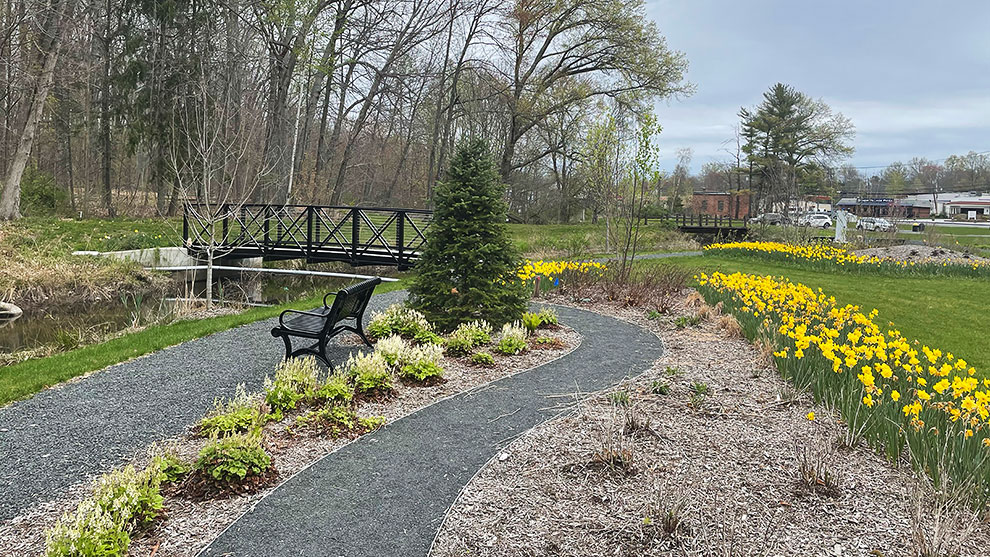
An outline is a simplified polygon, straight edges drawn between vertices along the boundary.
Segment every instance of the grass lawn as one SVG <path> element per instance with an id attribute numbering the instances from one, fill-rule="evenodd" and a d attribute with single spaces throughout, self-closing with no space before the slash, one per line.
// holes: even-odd
<path id="1" fill-rule="evenodd" d="M 543 257 L 564 258 L 574 258 L 607 255 L 614 255 L 614 247 L 610 254 L 605 251 L 606 226 L 603 218 L 598 224 L 587 223 L 573 224 L 508 224 L 510 237 L 523 254 L 532 257 Z M 656 221 L 641 227 L 637 253 L 670 252 L 695 250 L 699 247 L 690 237 L 681 233 L 667 224 Z"/>
<path id="2" fill-rule="evenodd" d="M 28 397 L 45 388 L 84 374 L 190 340 L 266 318 L 277 316 L 284 309 L 309 309 L 322 305 L 322 295 L 275 307 L 254 308 L 241 313 L 198 320 L 181 321 L 165 325 L 154 326 L 101 343 L 39 359 L 29 360 L 0 369 L 0 405 Z M 383 283 L 376 288 L 377 294 L 407 287 L 408 277 L 397 282 Z"/>
<path id="3" fill-rule="evenodd" d="M 794 282 L 799 282 L 813 288 L 820 288 L 827 294 L 835 296 L 840 303 L 860 305 L 865 313 L 874 308 L 879 311 L 878 323 L 892 322 L 908 339 L 916 339 L 932 347 L 950 351 L 971 363 L 982 374 L 990 376 L 990 343 L 986 343 L 986 331 L 990 326 L 990 315 L 985 302 L 990 299 L 990 281 L 980 279 L 928 277 L 910 278 L 886 277 L 868 274 L 828 273 L 806 270 L 783 264 L 747 259 L 708 255 L 641 262 L 644 266 L 667 262 L 696 270 L 744 273 L 783 276 Z"/>

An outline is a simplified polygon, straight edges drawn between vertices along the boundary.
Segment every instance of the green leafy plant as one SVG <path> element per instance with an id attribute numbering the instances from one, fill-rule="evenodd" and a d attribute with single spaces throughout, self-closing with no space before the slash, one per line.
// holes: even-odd
<path id="1" fill-rule="evenodd" d="M 548 306 L 542 306 L 538 314 L 541 322 L 540 327 L 546 328 L 559 326 L 559 318 L 557 312 L 552 308 Z"/>
<path id="2" fill-rule="evenodd" d="M 416 333 L 412 339 L 418 344 L 429 344 L 442 345 L 444 342 L 444 338 L 432 331 L 427 331 L 423 330 Z"/>
<path id="3" fill-rule="evenodd" d="M 258 402 L 251 396 L 246 393 L 243 385 L 238 385 L 235 396 L 228 401 L 219 398 L 214 401 L 214 408 L 197 424 L 196 429 L 199 435 L 206 437 L 212 437 L 248 431 L 253 426 L 260 426 L 263 422 L 264 418 L 261 414 Z"/>
<path id="4" fill-rule="evenodd" d="M 311 404 L 319 404 L 336 403 L 334 404 L 348 403 L 353 399 L 354 387 L 350 382 L 348 377 L 341 373 L 335 373 L 328 376 L 326 380 L 319 385 L 313 392 L 307 394 L 306 401 Z"/>
<path id="5" fill-rule="evenodd" d="M 646 315 L 647 320 L 658 320 L 661 318 L 663 314 L 655 310 L 649 310 Z"/>
<path id="6" fill-rule="evenodd" d="M 701 316 L 696 315 L 694 316 L 680 316 L 675 319 L 675 325 L 677 329 L 682 329 L 688 327 L 694 327 L 699 325 L 702 320 Z"/>
<path id="7" fill-rule="evenodd" d="M 126 554 L 130 541 L 128 530 L 123 521 L 106 511 L 93 499 L 85 499 L 73 514 L 65 514 L 46 534 L 46 557 L 118 557 Z"/>
<path id="8" fill-rule="evenodd" d="M 157 467 L 161 474 L 161 479 L 162 483 L 173 483 L 179 481 L 187 476 L 193 469 L 192 464 L 181 459 L 178 455 L 173 452 L 166 452 L 155 457 L 152 464 Z"/>
<path id="9" fill-rule="evenodd" d="M 541 315 L 537 313 L 529 312 L 522 313 L 521 322 L 528 334 L 533 334 L 543 323 Z"/>
<path id="10" fill-rule="evenodd" d="M 404 360 L 400 364 L 399 371 L 401 378 L 418 382 L 441 379 L 444 371 L 440 363 L 443 353 L 443 348 L 438 345 L 424 345 L 415 347 L 408 351 Z"/>
<path id="11" fill-rule="evenodd" d="M 495 350 L 506 355 L 513 355 L 521 353 L 527 349 L 526 337 L 527 335 L 526 330 L 518 323 L 507 323 L 503 325 L 499 341 L 496 346 Z"/>
<path id="12" fill-rule="evenodd" d="M 669 377 L 681 376 L 682 372 L 678 368 L 667 366 L 664 370 L 664 374 Z"/>
<path id="13" fill-rule="evenodd" d="M 472 139 L 462 143 L 452 158 L 446 178 L 436 189 L 433 218 L 426 232 L 426 244 L 416 266 L 417 274 L 410 289 L 410 306 L 420 310 L 443 331 L 450 331 L 460 323 L 480 318 L 497 325 L 516 319 L 523 313 L 528 295 L 522 281 L 516 275 L 520 257 L 508 235 L 505 223 L 507 208 L 502 180 L 488 148 L 484 141 Z"/>
<path id="14" fill-rule="evenodd" d="M 494 357 L 490 353 L 481 351 L 483 352 L 478 352 L 471 355 L 470 360 L 472 364 L 483 367 L 493 367 L 496 365 Z"/>
<path id="15" fill-rule="evenodd" d="M 381 339 L 393 335 L 399 335 L 404 338 L 415 339 L 419 337 L 416 342 L 425 342 L 430 336 L 425 333 L 433 333 L 433 327 L 421 312 L 401 304 L 393 304 L 383 312 L 375 312 L 366 328 L 367 334 L 373 338 Z"/>
<path id="16" fill-rule="evenodd" d="M 608 398 L 610 403 L 614 406 L 629 406 L 631 403 L 631 399 L 628 391 L 622 390 L 609 393 Z"/>
<path id="17" fill-rule="evenodd" d="M 375 353 L 379 354 L 389 365 L 394 366 L 398 365 L 405 353 L 410 347 L 401 336 L 396 334 L 381 339 L 375 345 Z"/>
<path id="18" fill-rule="evenodd" d="M 464 323 L 458 326 L 446 339 L 445 344 L 447 353 L 456 356 L 463 356 L 468 354 L 475 348 L 490 343 L 491 339 L 492 327 L 485 321 L 481 320 L 477 320 L 470 323 Z"/>
<path id="19" fill-rule="evenodd" d="M 359 393 L 368 395 L 373 394 L 385 395 L 392 390 L 392 377 L 389 371 L 387 363 L 384 358 L 376 353 L 366 354 L 360 351 L 355 355 L 351 355 L 343 367 L 344 373 L 352 378 L 356 389 Z"/>
<path id="20" fill-rule="evenodd" d="M 284 418 L 285 412 L 294 410 L 300 401 L 312 395 L 320 386 L 320 372 L 314 357 L 288 359 L 282 362 L 276 367 L 274 379 L 270 379 L 266 376 L 264 385 L 265 401 L 269 408 L 269 418 L 279 421 Z"/>
<path id="21" fill-rule="evenodd" d="M 562 349 L 567 345 L 559 338 L 547 336 L 540 336 L 532 339 L 532 343 L 533 347 L 546 350 L 553 349 Z"/>
<path id="22" fill-rule="evenodd" d="M 670 392 L 670 385 L 664 381 L 658 380 L 654 380 L 651 385 L 651 391 L 653 394 L 664 395 L 668 395 Z"/>
<path id="23" fill-rule="evenodd" d="M 692 392 L 701 395 L 710 395 L 710 387 L 705 383 L 696 381 L 691 384 L 690 388 Z"/>
<path id="24" fill-rule="evenodd" d="M 261 444 L 261 436 L 254 434 L 237 434 L 212 440 L 201 449 L 194 465 L 194 469 L 217 482 L 233 484 L 241 483 L 250 476 L 259 476 L 268 471 L 271 465 L 271 459 Z"/>
<path id="25" fill-rule="evenodd" d="M 145 526 L 151 523 L 160 512 L 163 504 L 163 498 L 160 493 L 160 486 L 163 476 L 158 466 L 150 466 L 140 471 L 129 465 L 123 468 L 117 469 L 103 476 L 98 480 L 94 493 L 94 499 L 104 512 L 109 514 L 126 525 Z"/>

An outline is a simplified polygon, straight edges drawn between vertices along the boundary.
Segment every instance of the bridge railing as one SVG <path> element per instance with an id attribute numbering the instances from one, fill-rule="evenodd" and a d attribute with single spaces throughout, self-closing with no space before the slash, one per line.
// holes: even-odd
<path id="1" fill-rule="evenodd" d="M 311 262 L 326 261 L 344 261 L 356 265 L 392 265 L 407 269 L 417 259 L 425 243 L 425 231 L 432 218 L 432 211 L 414 209 L 332 206 L 271 205 L 259 204 L 213 206 L 190 204 L 184 209 L 183 236 L 187 247 L 194 251 L 212 241 L 219 251 L 225 251 L 235 255 L 261 256 L 273 259 L 287 259 L 304 258 Z"/>
<path id="2" fill-rule="evenodd" d="M 648 219 L 651 220 L 658 220 L 662 222 L 669 222 L 680 228 L 710 228 L 715 229 L 742 228 L 746 228 L 746 219 L 734 218 L 730 216 L 706 215 L 701 214 L 697 215 L 672 215 L 668 214 L 661 217 Z"/>

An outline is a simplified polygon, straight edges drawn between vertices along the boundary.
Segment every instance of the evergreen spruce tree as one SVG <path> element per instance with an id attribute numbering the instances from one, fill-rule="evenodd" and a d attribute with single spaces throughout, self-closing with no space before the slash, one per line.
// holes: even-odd
<path id="1" fill-rule="evenodd" d="M 424 313 L 429 320 L 442 330 L 451 330 L 460 323 L 482 318 L 496 326 L 519 318 L 525 310 L 528 297 L 524 285 L 516 277 L 520 256 L 508 237 L 505 224 L 507 207 L 499 174 L 486 144 L 482 140 L 471 139 L 461 144 L 451 162 L 447 178 L 435 189 L 435 209 L 432 222 L 426 233 L 426 244 L 416 267 L 417 275 L 410 289 L 410 305 Z"/>

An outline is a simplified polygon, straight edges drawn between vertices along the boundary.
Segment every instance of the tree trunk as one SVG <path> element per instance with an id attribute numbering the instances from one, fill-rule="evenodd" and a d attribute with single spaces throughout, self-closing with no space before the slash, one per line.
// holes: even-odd
<path id="1" fill-rule="evenodd" d="M 34 93 L 21 134 L 0 193 L 0 220 L 11 220 L 20 217 L 20 182 L 33 146 L 38 126 L 49 94 L 53 84 L 53 78 L 61 44 L 62 24 L 64 19 L 69 19 L 74 9 L 74 0 L 64 0 L 64 3 L 52 7 L 55 12 L 51 16 L 48 34 L 51 38 L 46 53 L 41 73 L 36 84 Z"/>

